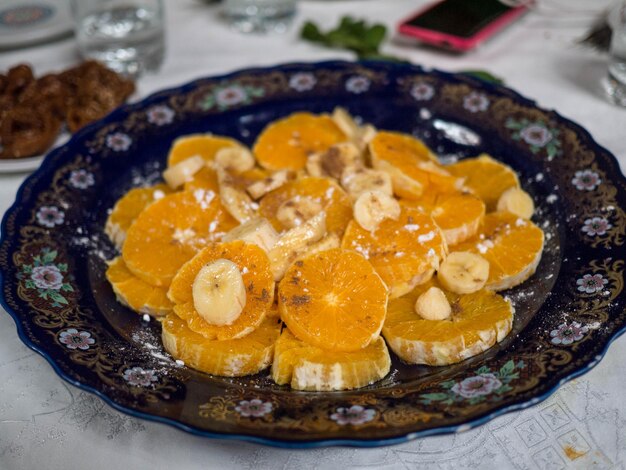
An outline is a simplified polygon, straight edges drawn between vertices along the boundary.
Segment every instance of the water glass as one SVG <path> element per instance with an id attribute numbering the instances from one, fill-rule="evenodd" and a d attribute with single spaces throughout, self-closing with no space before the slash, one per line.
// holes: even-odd
<path id="1" fill-rule="evenodd" d="M 73 0 L 72 7 L 75 20 L 75 29 L 79 52 L 83 58 L 98 60 L 116 72 L 129 76 L 135 77 L 146 71 L 156 71 L 162 63 L 165 49 L 164 28 L 164 10 L 162 0 Z"/>
<path id="2" fill-rule="evenodd" d="M 254 32 L 258 33 L 275 32 L 282 32 L 286 31 L 296 12 L 296 0 L 224 0 L 222 13 L 233 28 L 239 31 L 247 33 Z"/>
<path id="3" fill-rule="evenodd" d="M 605 82 L 605 89 L 610 99 L 616 104 L 626 107 L 626 1 L 624 1 L 614 10 L 610 16 L 611 25 L 613 30 L 610 49 L 610 59 L 607 78 Z"/>

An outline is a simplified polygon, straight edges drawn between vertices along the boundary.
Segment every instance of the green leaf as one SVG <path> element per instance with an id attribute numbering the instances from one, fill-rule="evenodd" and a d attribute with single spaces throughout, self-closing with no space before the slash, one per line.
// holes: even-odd
<path id="1" fill-rule="evenodd" d="M 476 396 L 469 399 L 469 404 L 474 405 L 482 402 L 485 400 L 485 396 Z"/>
<path id="2" fill-rule="evenodd" d="M 25 281 L 25 287 L 29 289 L 33 289 L 37 287 L 36 286 L 35 283 L 31 280 L 30 279 Z"/>
<path id="3" fill-rule="evenodd" d="M 512 373 L 515 368 L 515 365 L 513 360 L 509 360 L 501 367 L 499 372 L 501 377 L 503 377 L 507 376 Z"/>
<path id="4" fill-rule="evenodd" d="M 499 394 L 503 394 L 512 390 L 514 388 L 508 385 L 504 385 L 495 390 L 495 393 Z"/>
<path id="5" fill-rule="evenodd" d="M 33 269 L 32 265 L 23 265 L 22 270 L 23 268 L 23 272 L 27 274 L 31 274 Z"/>
<path id="6" fill-rule="evenodd" d="M 57 303 L 65 305 L 69 303 L 68 302 L 62 295 L 55 291 L 52 291 L 48 294 L 50 294 L 50 298 Z"/>
<path id="7" fill-rule="evenodd" d="M 58 264 L 57 267 L 61 272 L 66 272 L 68 268 L 68 265 L 65 263 L 60 263 L 62 264 Z"/>
<path id="8" fill-rule="evenodd" d="M 350 33 L 344 30 L 335 30 L 326 34 L 326 44 L 332 47 L 350 49 L 356 51 L 366 51 L 370 50 L 359 36 L 354 36 Z"/>
<path id="9" fill-rule="evenodd" d="M 516 368 L 520 369 L 524 369 L 526 366 L 523 360 L 521 360 L 516 364 Z"/>
<path id="10" fill-rule="evenodd" d="M 445 400 L 449 398 L 449 394 L 445 393 L 430 393 L 421 395 L 421 399 L 426 399 L 430 401 L 440 401 Z"/>
<path id="11" fill-rule="evenodd" d="M 214 106 L 214 99 L 211 95 L 207 95 L 200 103 L 199 106 L 202 110 L 206 111 L 210 109 Z"/>
<path id="12" fill-rule="evenodd" d="M 365 34 L 364 38 L 364 42 L 370 46 L 374 50 L 378 50 L 384 39 L 386 35 L 387 30 L 385 26 L 380 24 L 375 24 L 369 28 Z"/>
<path id="13" fill-rule="evenodd" d="M 443 382 L 440 384 L 442 388 L 447 389 L 451 389 L 457 382 L 453 380 L 448 381 L 444 382 Z"/>
<path id="14" fill-rule="evenodd" d="M 320 31 L 318 27 L 313 22 L 307 21 L 303 26 L 300 33 L 300 38 L 313 42 L 325 42 L 324 35 Z"/>
<path id="15" fill-rule="evenodd" d="M 74 290 L 72 286 L 68 283 L 64 283 L 63 285 L 62 283 L 61 290 L 64 291 L 69 292 L 73 292 Z"/>
<path id="16" fill-rule="evenodd" d="M 369 24 L 365 21 L 352 18 L 348 16 L 345 16 L 340 19 L 338 26 L 326 32 L 321 31 L 315 23 L 308 21 L 304 24 L 300 32 L 300 37 L 305 40 L 334 48 L 345 49 L 355 52 L 360 59 L 401 61 L 401 59 L 391 56 L 380 54 L 379 49 L 386 36 L 387 28 L 381 24 Z"/>
<path id="17" fill-rule="evenodd" d="M 464 74 L 490 83 L 503 84 L 504 82 L 502 78 L 495 76 L 488 71 L 476 69 L 477 70 L 466 70 L 459 72 Z"/>
<path id="18" fill-rule="evenodd" d="M 519 378 L 519 374 L 518 372 L 514 372 L 514 373 L 509 374 L 507 378 L 508 379 L 507 382 L 510 382 L 512 380 L 517 379 Z"/>
<path id="19" fill-rule="evenodd" d="M 260 97 L 264 96 L 265 92 L 266 91 L 262 88 L 259 88 L 249 87 L 247 90 L 250 96 L 256 97 Z"/>
<path id="20" fill-rule="evenodd" d="M 44 254 L 42 258 L 42 263 L 45 265 L 52 263 L 55 259 L 58 253 L 55 249 L 54 251 L 50 251 Z"/>
<path id="21" fill-rule="evenodd" d="M 547 154 L 551 157 L 553 157 L 557 155 L 558 154 L 558 150 L 556 146 L 553 144 L 551 143 L 546 146 L 546 148 Z"/>
<path id="22" fill-rule="evenodd" d="M 483 366 L 481 367 L 474 372 L 477 374 L 477 375 L 489 373 L 491 372 L 490 368 L 486 366 Z"/>

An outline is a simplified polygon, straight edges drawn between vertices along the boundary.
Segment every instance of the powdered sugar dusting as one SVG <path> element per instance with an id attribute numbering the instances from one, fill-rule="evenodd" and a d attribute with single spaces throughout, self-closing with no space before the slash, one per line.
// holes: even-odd
<path id="1" fill-rule="evenodd" d="M 483 242 L 481 242 L 476 245 L 476 247 L 481 254 L 487 253 L 486 252 L 490 249 L 494 247 L 494 243 L 490 240 L 486 240 Z"/>
<path id="2" fill-rule="evenodd" d="M 435 235 L 435 231 L 431 231 L 426 234 L 419 235 L 418 238 L 418 242 L 421 243 L 425 243 L 434 239 Z"/>
<path id="3" fill-rule="evenodd" d="M 141 357 L 136 358 L 141 361 L 144 368 L 148 366 L 156 372 L 158 376 L 166 376 L 174 369 L 180 368 L 184 366 L 184 362 L 175 360 L 163 349 L 160 336 L 155 333 L 154 329 L 146 325 L 134 330 L 131 336 L 131 340 L 137 347 L 135 354 Z"/>
<path id="4" fill-rule="evenodd" d="M 177 228 L 173 235 L 173 239 L 178 242 L 182 244 L 187 244 L 195 240 L 196 233 L 192 228 L 181 229 Z"/>
<path id="5" fill-rule="evenodd" d="M 193 193 L 193 195 L 196 201 L 200 206 L 204 210 L 208 209 L 211 203 L 215 197 L 215 193 L 213 191 L 209 190 L 200 189 L 196 189 Z"/>

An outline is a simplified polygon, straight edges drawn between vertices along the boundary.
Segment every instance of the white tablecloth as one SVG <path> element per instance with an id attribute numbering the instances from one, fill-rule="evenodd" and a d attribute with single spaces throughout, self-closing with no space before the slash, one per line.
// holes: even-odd
<path id="1" fill-rule="evenodd" d="M 372 449 L 331 448 L 299 451 L 270 448 L 239 442 L 202 439 L 160 424 L 138 420 L 116 412 L 99 399 L 64 383 L 43 359 L 20 343 L 9 315 L 0 314 L 0 469 L 108 469 L 285 468 L 377 468 L 498 469 L 626 468 L 626 408 L 624 401 L 626 338 L 616 340 L 601 363 L 589 373 L 561 387 L 550 399 L 522 412 L 508 414 L 474 430 L 457 435 L 426 438 L 396 446 Z M 555 109 L 587 128 L 599 143 L 618 156 L 623 172 L 626 168 L 626 109 L 615 108 L 603 99 L 599 81 L 606 71 L 606 57 L 575 45 L 597 11 L 607 6 L 608 0 L 539 0 L 540 8 L 475 52 L 462 57 L 411 47 L 394 41 L 385 47 L 387 52 L 409 57 L 413 62 L 448 70 L 486 69 L 503 78 L 507 85 L 536 100 L 540 106 Z M 139 96 L 200 77 L 250 66 L 292 61 L 352 58 L 348 53 L 322 49 L 296 39 L 299 23 L 310 18 L 325 26 L 332 26 L 343 13 L 385 22 L 390 28 L 425 0 L 345 1 L 302 1 L 295 26 L 288 34 L 275 36 L 245 36 L 229 31 L 219 18 L 217 7 L 195 1 L 167 0 L 167 58 L 160 73 L 140 79 Z M 38 74 L 63 68 L 76 62 L 76 49 L 72 38 L 55 43 L 0 54 L 0 71 L 24 60 L 34 65 Z M 0 175 L 0 214 L 14 201 L 15 192 L 25 175 Z M 563 449 L 571 444 L 586 454 L 570 461 Z"/>

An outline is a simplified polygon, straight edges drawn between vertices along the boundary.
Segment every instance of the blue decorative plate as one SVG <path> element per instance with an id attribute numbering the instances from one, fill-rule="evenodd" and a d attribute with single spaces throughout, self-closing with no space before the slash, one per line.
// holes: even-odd
<path id="1" fill-rule="evenodd" d="M 308 447 L 343 444 L 369 446 L 395 443 L 427 435 L 462 431 L 485 422 L 502 413 L 530 406 L 546 398 L 562 383 L 587 371 L 600 360 L 612 340 L 625 330 L 624 260 L 626 183 L 613 156 L 597 144 L 584 129 L 552 111 L 543 110 L 511 90 L 469 77 L 398 64 L 327 62 L 245 70 L 225 76 L 202 79 L 121 108 L 75 135 L 70 142 L 49 154 L 38 171 L 26 180 L 3 221 L 0 254 L 3 305 L 15 320 L 21 340 L 44 356 L 63 379 L 98 396 L 120 411 L 173 426 L 202 436 L 240 439 L 286 447 Z M 303 393 L 274 385 L 264 374 L 236 380 L 214 377 L 179 366 L 161 351 L 158 322 L 148 322 L 119 304 L 104 278 L 105 262 L 115 251 L 102 233 L 108 210 L 128 188 L 157 181 L 171 143 L 180 135 L 204 131 L 230 136 L 250 144 L 267 123 L 297 110 L 329 111 L 338 104 L 376 127 L 413 133 L 448 161 L 487 152 L 517 169 L 523 185 L 538 203 L 536 221 L 546 233 L 546 250 L 536 275 L 521 286 L 506 293 L 516 305 L 514 329 L 504 342 L 486 353 L 452 367 L 407 366 L 394 359 L 392 373 L 382 381 L 361 390 L 338 393 Z"/>

